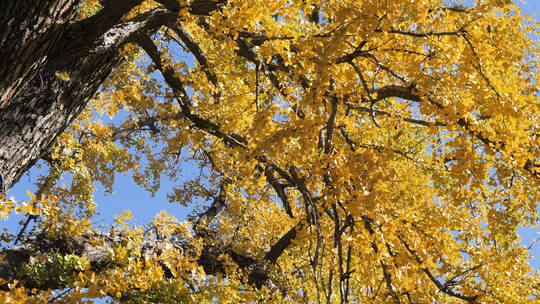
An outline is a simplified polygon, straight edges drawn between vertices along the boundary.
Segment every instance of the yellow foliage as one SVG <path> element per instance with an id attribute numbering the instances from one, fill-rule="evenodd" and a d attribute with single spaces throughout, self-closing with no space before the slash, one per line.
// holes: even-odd
<path id="1" fill-rule="evenodd" d="M 63 298 L 66 303 L 108 296 L 115 301 L 131 303 L 322 303 L 538 303 L 540 282 L 538 272 L 529 265 L 530 254 L 517 233 L 519 227 L 536 226 L 540 167 L 538 43 L 527 36 L 539 28 L 509 0 L 483 0 L 469 6 L 465 2 L 436 0 L 290 1 L 230 0 L 206 17 L 194 17 L 187 8 L 188 2 L 179 2 L 178 27 L 163 27 L 155 36 L 158 59 L 133 43 L 120 49 L 125 59 L 103 85 L 77 120 L 61 135 L 51 153 L 51 173 L 39 181 L 46 191 L 22 203 L 1 198 L 0 219 L 14 212 L 38 217 L 38 232 L 58 239 L 84 237 L 99 230 L 90 223 L 96 209 L 93 197 L 96 181 L 113 193 L 115 175 L 131 172 L 136 182 L 150 192 L 158 191 L 162 177 L 181 181 L 180 165 L 199 165 L 201 174 L 171 190 L 170 201 L 195 208 L 185 223 L 162 210 L 147 227 L 129 225 L 130 211 L 122 212 L 106 235 L 124 240 L 110 250 L 111 264 L 97 272 L 90 268 L 72 275 L 77 279 Z M 9 282 L 9 290 L 0 292 L 0 303 L 46 299 L 51 291 L 28 291 L 19 282 Z M 160 6 L 167 1 L 144 1 L 123 18 L 128 20 Z M 143 240 L 152 240 L 161 245 L 150 255 L 142 256 Z M 81 12 L 89 16 L 99 9 L 99 1 L 86 1 Z M 217 248 L 212 258 L 219 270 L 201 264 L 209 248 Z M 260 268 L 266 276 L 262 284 L 253 283 Z M 71 176 L 70 185 L 59 185 L 62 174 Z M 58 72 L 57 77 L 69 82 L 69 76 Z M 180 47 L 192 57 L 177 55 Z"/>

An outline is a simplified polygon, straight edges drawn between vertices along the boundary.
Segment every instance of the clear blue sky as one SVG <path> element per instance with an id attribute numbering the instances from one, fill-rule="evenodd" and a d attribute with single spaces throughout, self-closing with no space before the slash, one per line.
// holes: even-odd
<path id="1" fill-rule="evenodd" d="M 120 211 L 128 209 L 132 212 L 134 219 L 132 223 L 137 224 L 142 224 L 150 222 L 155 214 L 157 214 L 160 210 L 164 210 L 182 220 L 186 216 L 190 209 L 176 204 L 168 203 L 166 194 L 174 185 L 166 179 L 162 179 L 161 188 L 154 197 L 133 182 L 131 176 L 126 176 L 118 175 L 116 181 L 114 194 L 107 194 L 98 185 L 98 190 L 95 197 L 100 215 L 96 218 L 96 222 L 104 226 L 110 224 L 114 216 L 118 214 Z M 27 199 L 26 190 L 31 190 L 35 189 L 33 182 L 41 169 L 33 168 L 28 174 L 22 177 L 20 182 L 10 191 L 9 195 L 14 197 L 19 200 L 23 200 Z M 525 13 L 532 15 L 540 15 L 540 0 L 529 0 L 525 2 L 516 1 Z M 520 233 L 523 239 L 523 243 L 527 245 L 540 236 L 540 230 L 536 228 L 530 229 L 521 229 Z M 531 262 L 536 269 L 540 269 L 540 240 L 537 244 L 533 245 L 530 251 L 534 257 Z M 16 222 L 21 218 L 12 218 L 6 221 L 0 221 L 0 228 L 7 227 L 12 230 L 17 228 Z M 184 176 L 189 177 L 189 175 L 195 173 L 194 169 L 188 166 L 183 169 Z M 540 20 L 539 16 L 535 16 L 537 20 Z"/>

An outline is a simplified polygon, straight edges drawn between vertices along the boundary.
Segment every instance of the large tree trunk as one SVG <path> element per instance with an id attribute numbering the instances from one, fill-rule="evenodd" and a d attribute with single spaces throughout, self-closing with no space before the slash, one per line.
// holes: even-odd
<path id="1" fill-rule="evenodd" d="M 2 145 L 0 149 L 0 171 L 3 175 L 5 186 L 8 190 L 30 166 L 38 159 L 41 154 L 49 148 L 56 138 L 66 127 L 84 108 L 88 99 L 94 94 L 98 87 L 108 75 L 116 64 L 120 61 L 120 57 L 114 52 L 109 52 L 104 56 L 64 62 L 51 60 L 45 65 L 34 69 L 25 75 L 30 79 L 9 101 L 7 105 L 0 113 L 0 141 Z M 63 80 L 56 76 L 57 71 L 66 71 L 70 77 L 70 81 Z"/>
<path id="2" fill-rule="evenodd" d="M 1 19 L 0 88 L 0 173 L 3 178 L 4 190 L 7 191 L 20 177 L 51 145 L 55 139 L 82 110 L 90 98 L 120 60 L 118 53 L 112 48 L 100 54 L 91 54 L 89 50 L 71 54 L 64 48 L 73 44 L 74 37 L 96 40 L 84 31 L 77 30 L 79 22 L 84 20 L 77 20 L 77 0 L 67 0 L 51 1 L 47 0 L 35 1 L 3 0 L 0 6 Z M 69 75 L 70 80 L 59 75 Z"/>
<path id="3" fill-rule="evenodd" d="M 46 0 L 30 1 L 18 1 L 4 0 L 0 4 L 0 109 L 4 108 L 14 95 L 24 86 L 34 70 L 44 64 L 51 49 L 62 35 L 66 27 L 65 24 L 76 17 L 76 0 L 50 1 Z"/>
<path id="4" fill-rule="evenodd" d="M 78 115 L 85 107 L 89 98 L 95 93 L 99 86 L 122 59 L 117 49 L 137 35 L 151 33 L 162 25 L 172 22 L 176 19 L 179 7 L 176 1 L 160 0 L 166 7 L 158 8 L 127 21 L 122 21 L 122 16 L 144 0 L 126 0 L 102 1 L 104 7 L 98 14 L 86 19 L 80 19 L 77 9 L 80 0 L 38 0 L 32 1 L 10 0 L 1 0 L 0 6 L 0 193 L 7 192 L 26 170 L 34 164 L 50 147 L 58 136 Z M 217 8 L 222 1 L 199 1 L 192 2 L 190 12 L 194 14 L 205 14 Z"/>

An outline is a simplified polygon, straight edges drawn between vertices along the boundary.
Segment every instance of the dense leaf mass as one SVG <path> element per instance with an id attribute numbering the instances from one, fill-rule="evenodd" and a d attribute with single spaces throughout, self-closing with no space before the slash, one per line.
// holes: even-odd
<path id="1" fill-rule="evenodd" d="M 20 235 L 3 234 L 0 303 L 75 303 L 108 296 L 113 301 L 130 303 L 538 303 L 540 276 L 526 261 L 532 257 L 516 232 L 519 227 L 536 225 L 540 166 L 538 82 L 539 46 L 529 35 L 538 32 L 538 24 L 509 0 L 446 1 L 440 0 L 321 0 L 135 1 L 121 0 L 117 5 L 133 4 L 91 49 L 95 52 L 114 44 L 123 58 L 76 119 L 41 156 L 51 170 L 38 181 L 39 190 L 26 202 L 6 198 L 0 209 L 0 217 L 21 212 L 27 221 Z M 195 207 L 186 222 L 162 211 L 146 226 L 129 225 L 130 213 L 125 211 L 109 228 L 93 227 L 95 183 L 113 192 L 115 175 L 129 173 L 146 190 L 156 192 L 164 176 L 178 183 L 168 196 L 171 202 Z M 77 6 L 77 22 L 116 14 L 115 1 L 89 0 Z M 198 166 L 200 174 L 185 181 L 180 170 L 185 166 Z M 73 82 L 69 71 L 57 71 L 61 83 Z M 136 35 L 127 32 L 138 26 Z"/>

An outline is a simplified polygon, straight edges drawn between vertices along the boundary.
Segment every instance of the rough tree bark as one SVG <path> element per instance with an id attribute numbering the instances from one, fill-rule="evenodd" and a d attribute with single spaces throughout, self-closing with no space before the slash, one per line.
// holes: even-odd
<path id="1" fill-rule="evenodd" d="M 103 9 L 92 17 L 81 19 L 77 9 L 81 0 L 38 0 L 34 1 L 2 0 L 0 4 L 0 178 L 0 192 L 7 192 L 19 179 L 51 146 L 59 134 L 76 118 L 86 105 L 89 98 L 95 93 L 99 86 L 123 59 L 117 50 L 123 45 L 130 42 L 134 36 L 153 32 L 161 26 L 174 21 L 180 8 L 176 1 L 165 0 L 157 1 L 165 5 L 127 21 L 121 18 L 144 0 L 130 0 L 102 1 Z M 210 1 L 198 0 L 189 5 L 191 14 L 203 15 L 215 10 L 224 1 Z"/>
<path id="2" fill-rule="evenodd" d="M 44 290 L 49 288 L 54 289 L 65 288 L 66 286 L 58 285 L 58 282 L 48 281 L 37 282 L 28 277 L 23 276 L 16 271 L 22 264 L 28 262 L 31 257 L 41 256 L 54 253 L 73 254 L 86 258 L 89 262 L 93 271 L 98 273 L 108 269 L 114 268 L 115 264 L 110 255 L 111 250 L 118 244 L 126 242 L 125 238 L 117 235 L 99 234 L 90 234 L 71 240 L 59 240 L 40 236 L 28 240 L 22 244 L 1 251 L 5 256 L 0 263 L 0 277 L 9 281 L 15 280 L 24 281 L 26 287 Z M 188 257 L 198 256 L 197 263 L 202 267 L 207 275 L 217 275 L 224 274 L 227 266 L 222 257 L 226 255 L 242 269 L 251 283 L 258 287 L 270 285 L 269 274 L 269 266 L 249 256 L 236 253 L 224 246 L 204 246 L 199 255 L 191 243 L 186 241 L 174 241 L 166 240 L 146 239 L 142 241 L 139 253 L 142 259 L 151 258 L 158 255 L 165 250 L 174 248 Z"/>

